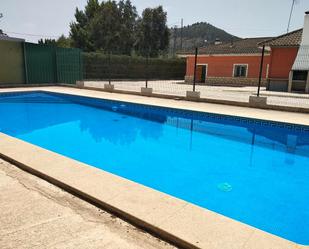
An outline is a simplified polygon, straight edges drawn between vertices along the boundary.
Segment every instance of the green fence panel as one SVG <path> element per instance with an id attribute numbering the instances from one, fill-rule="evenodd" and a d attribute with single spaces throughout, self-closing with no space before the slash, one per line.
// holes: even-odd
<path id="1" fill-rule="evenodd" d="M 27 73 L 28 79 L 28 83 L 57 83 L 56 75 L 57 76 L 56 72 L 55 55 L 55 49 L 53 46 L 27 43 L 25 45 L 26 57 Z"/>
<path id="2" fill-rule="evenodd" d="M 56 50 L 56 54 L 57 76 L 57 82 L 62 83 L 75 84 L 77 80 L 81 80 L 83 76 L 82 73 L 81 49 L 71 48 L 57 48 Z"/>
<path id="3" fill-rule="evenodd" d="M 62 83 L 75 84 L 77 80 L 81 80 L 83 78 L 83 74 L 81 53 L 81 49 L 69 48 L 59 48 L 55 46 L 29 43 L 26 43 L 25 46 L 25 60 L 26 60 L 28 83 Z"/>

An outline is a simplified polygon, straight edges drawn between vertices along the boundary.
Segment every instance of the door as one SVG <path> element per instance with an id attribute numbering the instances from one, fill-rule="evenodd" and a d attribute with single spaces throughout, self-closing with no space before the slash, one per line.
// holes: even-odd
<path id="1" fill-rule="evenodd" d="M 199 83 L 205 83 L 206 78 L 207 74 L 207 65 L 197 65 L 196 72 L 196 82 Z"/>
<path id="2" fill-rule="evenodd" d="M 202 66 L 201 75 L 201 83 L 205 83 L 207 74 L 207 65 L 202 65 L 201 68 Z"/>

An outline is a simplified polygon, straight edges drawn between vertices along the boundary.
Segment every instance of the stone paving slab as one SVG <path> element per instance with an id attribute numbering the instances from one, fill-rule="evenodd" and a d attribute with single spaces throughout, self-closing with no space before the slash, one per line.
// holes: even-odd
<path id="1" fill-rule="evenodd" d="M 199 84 L 196 87 L 196 91 L 199 91 L 201 98 L 219 100 L 236 101 L 245 103 L 249 103 L 249 96 L 257 94 L 257 87 L 248 86 L 246 87 L 214 86 L 210 86 Z M 286 106 L 305 108 L 309 108 L 309 94 L 288 93 L 284 92 L 284 93 L 279 92 L 267 91 L 265 87 L 261 87 L 261 96 L 268 96 L 268 102 L 273 105 Z M 148 82 L 148 87 L 153 89 L 153 93 L 159 94 L 174 95 L 182 97 L 186 96 L 186 91 L 192 91 L 192 85 L 188 84 L 183 84 L 183 81 L 175 80 L 153 80 Z M 112 83 L 117 91 L 118 90 L 136 92 L 140 92 L 141 87 L 145 87 L 145 81 L 113 81 Z M 103 88 L 107 81 L 85 81 L 85 86 L 92 87 Z"/>
<path id="2" fill-rule="evenodd" d="M 44 181 L 19 169 L 9 163 L 0 159 L 0 249 L 61 248 L 127 248 L 138 249 L 145 248 L 172 249 L 174 247 L 158 239 L 99 209 Z"/>

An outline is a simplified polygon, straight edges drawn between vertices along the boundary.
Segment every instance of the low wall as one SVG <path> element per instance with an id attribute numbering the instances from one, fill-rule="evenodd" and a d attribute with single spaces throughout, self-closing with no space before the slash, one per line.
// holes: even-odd
<path id="1" fill-rule="evenodd" d="M 23 52 L 23 46 L 21 42 L 1 40 L 0 43 L 0 84 L 20 84 L 25 83 L 24 61 Z"/>
<path id="2" fill-rule="evenodd" d="M 267 86 L 267 90 L 271 91 L 286 92 L 288 91 L 288 79 L 268 79 Z"/>
<path id="3" fill-rule="evenodd" d="M 258 78 L 245 78 L 223 77 L 207 77 L 205 82 L 198 82 L 198 84 L 208 85 L 213 86 L 233 86 L 237 87 L 246 86 L 258 86 Z M 185 82 L 188 83 L 192 83 L 193 81 L 193 76 L 185 76 Z M 262 79 L 261 85 L 266 87 L 267 81 L 266 79 Z"/>

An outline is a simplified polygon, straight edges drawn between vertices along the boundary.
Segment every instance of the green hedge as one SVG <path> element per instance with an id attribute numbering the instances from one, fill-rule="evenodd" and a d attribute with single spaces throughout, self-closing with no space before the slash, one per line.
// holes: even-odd
<path id="1" fill-rule="evenodd" d="M 185 74 L 186 70 L 186 64 L 185 59 L 175 58 L 176 59 L 164 58 L 150 58 L 148 61 L 148 68 L 146 65 L 146 58 L 134 56 L 116 55 L 111 55 L 110 62 L 111 79 L 144 79 L 147 77 L 150 79 L 167 79 L 184 79 Z M 84 73 L 84 78 L 96 80 L 101 79 L 109 79 L 109 63 L 108 55 L 101 53 L 83 53 Z"/>

